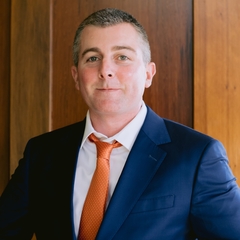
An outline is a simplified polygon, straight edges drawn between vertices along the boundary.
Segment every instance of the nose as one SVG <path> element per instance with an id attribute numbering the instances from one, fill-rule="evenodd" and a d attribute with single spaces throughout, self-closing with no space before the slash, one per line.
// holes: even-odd
<path id="1" fill-rule="evenodd" d="M 103 59 L 105 60 L 102 60 L 99 71 L 99 78 L 102 79 L 110 79 L 114 77 L 114 70 L 113 65 L 110 60 Z"/>

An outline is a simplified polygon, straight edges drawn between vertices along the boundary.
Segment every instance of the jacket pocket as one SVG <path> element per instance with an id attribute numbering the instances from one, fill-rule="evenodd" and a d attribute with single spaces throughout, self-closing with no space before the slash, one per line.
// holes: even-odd
<path id="1" fill-rule="evenodd" d="M 154 211 L 156 210 L 170 208 L 174 206 L 174 202 L 175 196 L 173 195 L 169 195 L 167 196 L 163 196 L 155 198 L 147 199 L 140 199 L 136 204 L 132 211 L 132 213 L 136 213 L 150 211 Z"/>

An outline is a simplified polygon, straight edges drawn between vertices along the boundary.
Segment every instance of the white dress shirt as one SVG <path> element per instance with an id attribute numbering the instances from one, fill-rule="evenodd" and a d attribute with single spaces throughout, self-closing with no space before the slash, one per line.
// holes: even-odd
<path id="1" fill-rule="evenodd" d="M 79 227 L 82 210 L 83 206 L 91 181 L 94 172 L 96 167 L 96 148 L 95 144 L 89 141 L 88 136 L 92 133 L 102 141 L 106 142 L 111 143 L 115 140 L 122 144 L 122 147 L 114 148 L 112 151 L 110 159 L 110 168 L 109 185 L 108 204 L 114 191 L 115 187 L 120 176 L 125 163 L 129 153 L 133 145 L 141 127 L 145 119 L 147 111 L 144 101 L 140 110 L 134 119 L 123 128 L 120 132 L 113 136 L 109 138 L 104 135 L 100 133 L 96 132 L 91 123 L 89 112 L 87 112 L 86 119 L 86 124 L 82 142 L 79 152 L 75 178 L 74 191 L 73 195 L 74 225 L 76 236 L 78 236 Z"/>

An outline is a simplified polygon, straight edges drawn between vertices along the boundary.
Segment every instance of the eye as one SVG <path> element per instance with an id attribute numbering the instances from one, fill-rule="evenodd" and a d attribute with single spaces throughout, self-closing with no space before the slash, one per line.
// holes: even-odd
<path id="1" fill-rule="evenodd" d="M 87 62 L 94 62 L 99 60 L 99 58 L 94 56 L 93 56 L 89 58 L 88 57 Z"/>
<path id="2" fill-rule="evenodd" d="M 128 57 L 124 55 L 121 55 L 117 58 L 122 61 L 130 59 Z"/>

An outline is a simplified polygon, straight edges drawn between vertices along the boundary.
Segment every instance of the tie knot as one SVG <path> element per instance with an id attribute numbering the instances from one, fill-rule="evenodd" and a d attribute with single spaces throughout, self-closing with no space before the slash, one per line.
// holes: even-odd
<path id="1" fill-rule="evenodd" d="M 97 158 L 102 158 L 107 159 L 109 160 L 112 149 L 115 148 L 119 147 L 122 145 L 119 142 L 115 141 L 112 144 L 105 142 L 100 141 L 93 133 L 89 136 L 89 139 L 90 141 L 95 143 L 97 150 Z"/>

